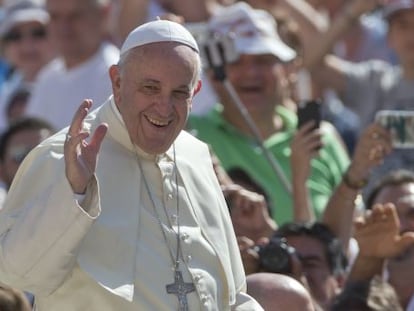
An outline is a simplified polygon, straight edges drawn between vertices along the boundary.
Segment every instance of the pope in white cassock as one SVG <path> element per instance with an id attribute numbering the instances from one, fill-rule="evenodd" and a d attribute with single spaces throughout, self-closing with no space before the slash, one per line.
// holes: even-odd
<path id="1" fill-rule="evenodd" d="M 140 26 L 130 33 L 121 49 L 120 63 L 111 67 L 109 72 L 113 87 L 113 94 L 102 106 L 91 112 L 91 100 L 85 100 L 80 106 L 68 128 L 40 144 L 28 155 L 17 174 L 0 217 L 0 281 L 35 294 L 37 310 L 100 310 L 262 310 L 255 300 L 245 294 L 245 277 L 238 248 L 225 202 L 215 175 L 207 146 L 183 131 L 190 110 L 193 97 L 200 89 L 201 64 L 197 44 L 187 30 L 180 25 L 169 21 L 155 21 Z"/>

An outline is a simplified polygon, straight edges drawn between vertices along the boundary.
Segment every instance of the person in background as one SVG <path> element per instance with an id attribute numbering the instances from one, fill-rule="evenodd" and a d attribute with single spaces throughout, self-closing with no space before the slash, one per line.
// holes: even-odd
<path id="1" fill-rule="evenodd" d="M 363 310 L 372 311 L 403 310 L 399 302 L 398 294 L 388 281 L 383 278 L 384 270 L 387 261 L 403 253 L 414 244 L 414 232 L 400 232 L 400 224 L 394 204 L 390 203 L 384 204 L 376 204 L 372 207 L 371 212 L 363 216 L 357 218 L 355 222 L 355 237 L 358 242 L 359 248 L 359 252 L 350 272 L 342 293 L 335 298 L 331 309 L 332 311 L 349 310 Z"/>
<path id="2" fill-rule="evenodd" d="M 366 205 L 367 209 L 371 209 L 377 204 L 382 204 L 391 203 L 395 206 L 396 214 L 398 215 L 399 231 L 401 235 L 411 235 L 414 231 L 414 174 L 411 170 L 397 169 L 390 172 L 377 181 L 370 191 L 366 196 Z M 395 288 L 401 304 L 406 310 L 413 310 L 414 306 L 414 277 L 412 267 L 414 260 L 414 248 L 411 244 L 409 248 L 397 256 L 392 257 L 388 260 L 386 268 L 388 277 L 388 282 Z"/>
<path id="3" fill-rule="evenodd" d="M 353 234 L 353 224 L 355 217 L 364 212 L 364 205 L 362 201 L 363 191 L 372 178 L 372 171 L 383 164 L 385 158 L 391 153 L 393 148 L 390 135 L 387 130 L 374 121 L 362 132 L 357 143 L 350 165 L 347 171 L 343 176 L 341 182 L 337 187 L 329 200 L 323 215 L 322 220 L 334 233 L 341 242 L 345 253 L 349 253 Z"/>
<path id="4" fill-rule="evenodd" d="M 0 92 L 0 131 L 4 130 L 9 124 L 6 114 L 7 106 L 10 101 L 17 90 L 27 85 L 29 89 L 34 85 L 40 71 L 55 55 L 55 50 L 50 40 L 47 28 L 50 20 L 49 15 L 45 9 L 43 1 L 27 0 L 7 0 L 4 4 L 4 16 L 0 23 L 0 44 L 4 60 L 11 66 L 11 70 L 5 82 L 1 85 Z"/>
<path id="5" fill-rule="evenodd" d="M 191 34 L 181 25 L 170 21 L 158 20 L 141 25 L 131 32 L 122 46 L 119 63 L 109 68 L 114 95 L 91 113 L 92 100 L 84 100 L 77 110 L 69 127 L 53 136 L 32 151 L 26 158 L 12 184 L 0 223 L 0 279 L 10 285 L 34 292 L 39 310 L 170 310 L 264 310 L 255 300 L 245 293 L 245 275 L 227 207 L 212 164 L 208 146 L 183 130 L 191 108 L 192 100 L 200 88 L 201 61 L 198 46 Z"/>
<path id="6" fill-rule="evenodd" d="M 51 39 L 56 46 L 58 57 L 48 64 L 40 73 L 36 84 L 33 89 L 27 109 L 27 114 L 45 119 L 49 122 L 58 130 L 70 124 L 71 117 L 77 109 L 77 105 L 85 98 L 89 98 L 97 102 L 104 102 L 111 93 L 111 84 L 107 73 L 110 66 L 119 60 L 119 51 L 117 47 L 107 41 L 107 21 L 109 6 L 109 0 L 46 0 L 46 9 L 50 15 L 49 34 Z"/>
<path id="7" fill-rule="evenodd" d="M 387 110 L 411 111 L 414 100 L 414 66 L 413 49 L 414 1 L 394 0 L 387 1 L 375 0 L 364 1 L 360 0 L 353 0 L 346 3 L 341 12 L 326 31 L 319 31 L 314 27 L 309 14 L 295 14 L 296 18 L 312 40 L 308 40 L 304 47 L 304 66 L 309 69 L 315 81 L 322 87 L 332 88 L 339 94 L 344 104 L 358 114 L 361 119 L 361 131 L 375 120 L 378 111 Z M 387 41 L 398 57 L 398 65 L 393 65 L 383 61 L 374 60 L 357 63 L 347 61 L 332 54 L 333 47 L 362 15 L 375 10 L 380 10 L 388 26 Z M 403 168 L 412 170 L 414 166 L 413 154 L 410 149 L 393 148 L 392 152 L 384 159 L 383 165 L 376 167 L 371 174 L 371 181 L 375 181 L 393 170 Z M 365 188 L 365 193 L 374 185 L 370 182 Z"/>
<path id="8" fill-rule="evenodd" d="M 328 199 L 341 178 L 349 163 L 349 158 L 343 145 L 330 124 L 322 125 L 320 130 L 314 128 L 314 124 L 307 124 L 297 132 L 297 115 L 282 104 L 283 85 L 286 80 L 284 69 L 284 62 L 292 61 L 296 55 L 295 51 L 285 45 L 277 34 L 273 17 L 264 11 L 253 9 L 245 3 L 241 2 L 224 8 L 210 20 L 210 29 L 222 35 L 232 33 L 239 59 L 225 65 L 228 80 L 232 85 L 257 127 L 261 138 L 269 152 L 277 161 L 286 180 L 292 184 L 292 195 L 285 188 L 282 177 L 277 174 L 267 160 L 251 130 L 233 101 L 220 82 L 215 81 L 215 86 L 220 97 L 220 102 L 208 115 L 200 117 L 190 116 L 188 129 L 197 137 L 209 143 L 227 171 L 237 168 L 247 173 L 266 193 L 274 220 L 280 224 L 290 220 L 309 221 L 320 216 Z M 296 159 L 295 166 L 291 165 L 291 156 L 294 150 L 300 151 Z M 293 176 L 292 167 L 296 167 L 301 176 Z M 311 206 L 307 207 L 307 202 L 311 202 Z"/>
<path id="9" fill-rule="evenodd" d="M 4 185 L 1 190 L 0 203 L 0 210 L 1 210 L 7 197 L 7 193 L 16 174 L 21 164 L 28 153 L 36 146 L 55 132 L 51 125 L 42 119 L 23 117 L 10 123 L 9 127 L 4 131 L 0 137 L 0 176 L 1 180 Z M 31 293 L 25 292 L 25 294 L 31 305 L 34 305 L 34 297 Z M 6 287 L 3 288 L 4 297 L 8 299 L 12 297 Z M 16 309 L 21 302 L 23 309 L 23 303 L 18 300 L 16 295 Z M 18 295 L 18 290 L 15 290 L 14 294 Z M 4 310 L 1 306 L 0 310 Z"/>
<path id="10" fill-rule="evenodd" d="M 285 238 L 288 245 L 294 248 L 299 258 L 303 274 L 309 287 L 310 293 L 319 305 L 325 309 L 330 305 L 335 296 L 339 293 L 343 286 L 346 278 L 346 270 L 348 263 L 340 241 L 326 225 L 317 222 L 315 223 L 301 224 L 289 223 L 282 226 L 275 232 L 275 236 Z"/>
<path id="11" fill-rule="evenodd" d="M 0 137 L 0 155 L 1 179 L 5 182 L 7 190 L 9 189 L 20 165 L 29 152 L 39 144 L 55 132 L 54 128 L 46 121 L 41 119 L 30 117 L 23 117 L 11 123 L 11 125 L 4 131 Z"/>

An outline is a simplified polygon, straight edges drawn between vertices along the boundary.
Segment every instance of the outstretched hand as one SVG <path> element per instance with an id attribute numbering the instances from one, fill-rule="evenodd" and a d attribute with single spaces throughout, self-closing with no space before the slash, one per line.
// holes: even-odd
<path id="1" fill-rule="evenodd" d="M 92 105 L 92 100 L 85 99 L 79 107 L 74 116 L 68 131 L 64 145 L 65 168 L 66 176 L 71 186 L 74 193 L 79 194 L 85 193 L 88 184 L 95 172 L 96 168 L 97 159 L 101 144 L 107 131 L 107 124 L 100 124 L 96 129 L 88 143 L 86 140 L 90 135 L 90 133 L 83 130 L 83 123 Z"/>
<path id="2" fill-rule="evenodd" d="M 363 180 L 368 178 L 372 169 L 377 166 L 383 163 L 384 159 L 392 150 L 392 146 L 391 137 L 387 130 L 378 124 L 376 123 L 372 123 L 364 130 L 358 141 L 348 173 L 352 180 Z"/>
<path id="3" fill-rule="evenodd" d="M 375 204 L 371 213 L 364 217 L 358 218 L 355 222 L 355 237 L 358 242 L 360 250 L 360 254 L 366 257 L 382 258 L 383 259 L 395 257 L 407 249 L 410 245 L 414 245 L 414 232 L 407 232 L 400 234 L 400 226 L 398 216 L 395 207 L 391 202 L 386 204 Z"/>

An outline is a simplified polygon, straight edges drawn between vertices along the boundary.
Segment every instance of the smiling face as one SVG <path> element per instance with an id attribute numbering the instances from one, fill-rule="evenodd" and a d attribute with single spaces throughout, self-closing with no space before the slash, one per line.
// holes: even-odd
<path id="1" fill-rule="evenodd" d="M 201 86 L 199 78 L 199 61 L 198 54 L 185 45 L 171 42 L 149 44 L 133 49 L 119 65 L 111 67 L 110 72 L 113 87 L 114 99 L 125 123 L 132 142 L 149 154 L 160 154 L 167 150 L 184 127 L 190 110 L 193 96 L 197 93 Z"/>
<path id="2" fill-rule="evenodd" d="M 17 24 L 3 37 L 3 53 L 8 62 L 24 74 L 24 78 L 30 81 L 34 80 L 39 70 L 49 62 L 54 57 L 54 52 L 47 33 L 46 26 L 36 21 L 31 21 Z"/>
<path id="3" fill-rule="evenodd" d="M 226 68 L 228 79 L 235 89 L 241 101 L 255 120 L 259 123 L 263 116 L 273 115 L 275 107 L 280 100 L 281 88 L 281 83 L 284 77 L 284 68 L 278 59 L 272 55 L 252 55 L 242 54 L 236 62 L 229 64 Z M 217 89 L 221 97 L 226 116 L 233 116 L 238 115 L 237 110 L 230 99 L 226 97 L 226 91 Z"/>

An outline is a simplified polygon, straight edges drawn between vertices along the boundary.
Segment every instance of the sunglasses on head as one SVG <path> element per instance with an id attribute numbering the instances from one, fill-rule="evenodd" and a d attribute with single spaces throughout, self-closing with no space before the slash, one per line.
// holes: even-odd
<path id="1" fill-rule="evenodd" d="M 47 34 L 46 29 L 42 27 L 38 27 L 26 32 L 19 31 L 17 30 L 13 30 L 8 33 L 4 36 L 3 41 L 7 43 L 14 42 L 18 42 L 22 40 L 23 38 L 30 37 L 37 40 L 43 39 L 45 38 Z"/>

